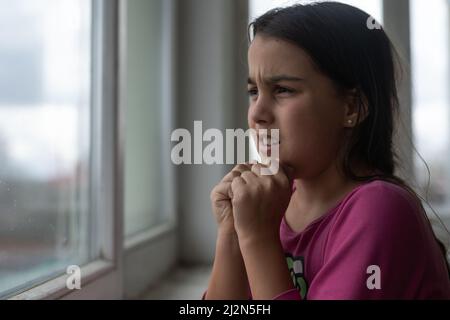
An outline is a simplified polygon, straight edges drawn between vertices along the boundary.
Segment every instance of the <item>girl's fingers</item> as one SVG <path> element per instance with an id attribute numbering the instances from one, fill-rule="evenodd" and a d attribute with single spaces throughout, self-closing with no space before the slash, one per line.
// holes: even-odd
<path id="1" fill-rule="evenodd" d="M 243 179 L 244 179 L 247 184 L 252 184 L 256 182 L 256 180 L 258 177 L 254 172 L 250 171 L 246 171 L 242 173 L 240 177 Z"/>
<path id="2" fill-rule="evenodd" d="M 232 171 L 243 172 L 251 170 L 252 165 L 246 163 L 244 164 L 240 164 L 235 167 Z"/>
<path id="3" fill-rule="evenodd" d="M 293 182 L 293 169 L 285 165 L 280 164 L 276 159 L 271 161 L 277 161 L 276 165 L 280 168 L 276 174 L 270 175 L 264 174 L 263 176 L 261 173 L 263 169 L 269 172 L 269 166 L 260 163 L 251 165 L 252 164 L 242 164 L 238 165 L 224 177 L 222 181 L 230 184 L 236 180 L 235 185 L 244 184 L 253 184 L 257 182 L 257 178 L 262 178 L 265 180 L 269 179 L 273 179 L 277 181 L 279 185 L 283 185 L 287 182 L 291 186 Z M 223 189 L 221 193 L 230 195 L 232 198 L 231 186 L 231 184 L 227 190 Z"/>
<path id="4" fill-rule="evenodd" d="M 262 163 L 258 163 L 258 164 L 253 165 L 252 170 L 253 173 L 264 178 L 270 178 L 276 175 L 274 174 L 276 173 L 272 173 L 271 169 L 274 169 L 267 165 Z"/>
<path id="5" fill-rule="evenodd" d="M 261 165 L 259 164 L 254 164 L 251 169 L 251 170 L 255 175 L 260 176 L 261 174 Z"/>
<path id="6" fill-rule="evenodd" d="M 230 182 L 235 178 L 241 175 L 243 172 L 251 170 L 251 165 L 247 164 L 239 164 L 230 171 L 223 179 L 223 181 L 230 181 Z"/>
<path id="7" fill-rule="evenodd" d="M 294 179 L 294 173 L 293 168 L 286 165 L 281 164 L 276 159 L 271 161 L 277 161 L 277 164 L 270 164 L 274 167 L 278 167 L 278 172 L 275 174 L 269 175 L 271 174 L 263 174 L 261 173 L 263 169 L 270 173 L 270 167 L 266 165 L 262 164 L 257 164 L 253 165 L 251 171 L 256 175 L 261 177 L 265 179 L 274 179 L 282 185 L 287 182 L 291 187 Z"/>
<path id="8" fill-rule="evenodd" d="M 222 181 L 225 182 L 230 182 L 235 178 L 241 175 L 241 173 L 242 172 L 233 170 L 231 171 L 224 177 Z"/>
<path id="9" fill-rule="evenodd" d="M 246 181 L 240 176 L 235 178 L 234 178 L 232 182 L 231 183 L 231 197 L 233 197 L 233 190 L 237 190 L 235 189 L 242 187 L 246 185 Z"/>
<path id="10" fill-rule="evenodd" d="M 230 196 L 229 191 L 229 190 L 231 187 L 231 181 L 227 181 L 219 184 L 213 189 L 213 193 L 220 194 L 222 197 L 222 199 L 225 199 Z"/>

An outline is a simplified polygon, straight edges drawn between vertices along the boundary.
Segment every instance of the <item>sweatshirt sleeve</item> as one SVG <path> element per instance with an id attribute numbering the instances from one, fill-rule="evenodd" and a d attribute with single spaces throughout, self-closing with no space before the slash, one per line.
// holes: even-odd
<path id="1" fill-rule="evenodd" d="M 299 292 L 298 293 L 297 289 L 293 289 L 282 293 L 275 297 L 274 298 L 273 300 L 301 300 L 301 298 Z M 203 295 L 201 300 L 205 300 L 206 294 L 206 290 Z M 252 300 L 252 296 L 250 295 L 248 300 Z"/>
<path id="2" fill-rule="evenodd" d="M 274 298 L 273 300 L 301 300 L 301 297 L 297 289 L 291 289 L 291 290 L 284 292 Z"/>
<path id="3" fill-rule="evenodd" d="M 427 296 L 440 295 L 434 291 L 442 287 L 442 277 L 436 276 L 424 281 L 425 274 L 435 273 L 442 275 L 444 264 L 429 224 L 414 198 L 405 190 L 397 186 L 388 186 L 375 184 L 356 194 L 343 207 L 330 230 L 323 254 L 323 265 L 310 284 L 307 299 L 412 299 L 419 298 L 418 291 Z"/>

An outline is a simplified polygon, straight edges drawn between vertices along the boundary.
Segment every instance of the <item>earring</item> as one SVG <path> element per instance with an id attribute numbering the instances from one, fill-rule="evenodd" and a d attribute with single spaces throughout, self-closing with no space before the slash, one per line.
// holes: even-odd
<path id="1" fill-rule="evenodd" d="M 349 120 L 347 121 L 349 125 L 352 125 L 353 123 L 353 121 L 351 120 Z"/>

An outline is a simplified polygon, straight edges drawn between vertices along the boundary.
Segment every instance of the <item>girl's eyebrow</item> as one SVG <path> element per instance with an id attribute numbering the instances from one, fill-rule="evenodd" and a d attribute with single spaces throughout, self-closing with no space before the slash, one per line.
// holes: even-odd
<path id="1" fill-rule="evenodd" d="M 294 82 L 305 81 L 305 79 L 299 77 L 287 75 L 276 75 L 264 79 L 264 82 L 270 84 L 275 84 L 282 81 L 290 81 Z M 250 77 L 248 77 L 248 84 L 254 85 L 256 84 L 254 80 Z"/>

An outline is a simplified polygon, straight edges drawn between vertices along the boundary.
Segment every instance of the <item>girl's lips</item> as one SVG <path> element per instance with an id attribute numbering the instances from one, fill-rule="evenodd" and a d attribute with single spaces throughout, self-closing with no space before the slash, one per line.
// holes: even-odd
<path id="1" fill-rule="evenodd" d="M 258 151 L 260 155 L 268 157 L 271 157 L 272 153 L 272 150 L 274 147 L 279 148 L 280 144 L 280 142 L 270 142 L 270 145 L 267 140 L 265 144 L 262 140 L 261 143 L 258 143 Z"/>
<path id="2" fill-rule="evenodd" d="M 281 143 L 277 140 L 270 136 L 262 136 L 261 139 L 262 137 L 261 141 L 263 145 L 268 146 L 269 146 Z"/>
<path id="3" fill-rule="evenodd" d="M 277 139 L 273 137 L 269 136 L 261 135 L 262 136 L 258 136 L 258 144 L 262 144 L 261 145 L 266 147 L 270 147 L 274 145 L 279 145 L 280 143 L 279 139 Z"/>
<path id="4" fill-rule="evenodd" d="M 263 129 L 257 132 L 255 139 L 256 144 L 256 148 L 258 153 L 262 159 L 266 158 L 266 160 L 274 154 L 276 157 L 279 153 L 280 137 L 279 133 L 279 129 L 276 129 L 274 133 L 270 130 Z"/>

